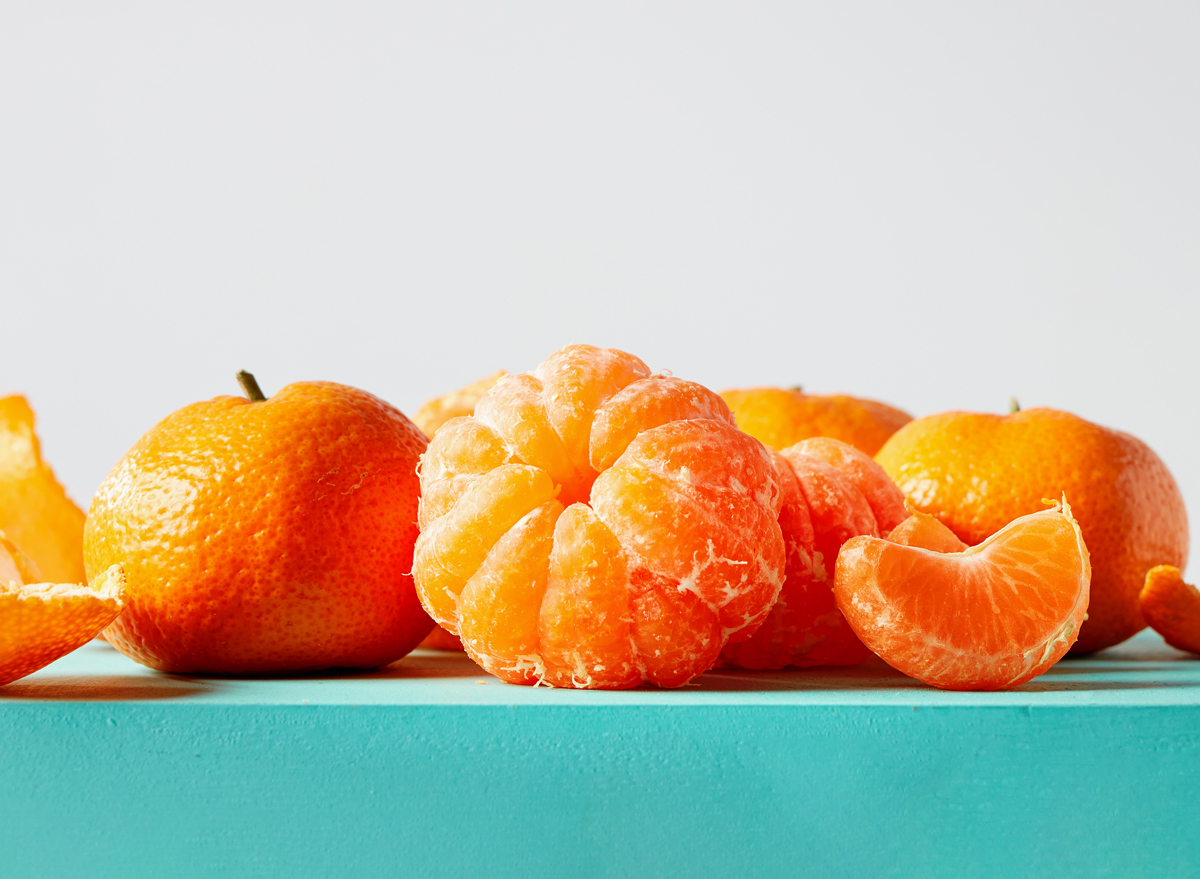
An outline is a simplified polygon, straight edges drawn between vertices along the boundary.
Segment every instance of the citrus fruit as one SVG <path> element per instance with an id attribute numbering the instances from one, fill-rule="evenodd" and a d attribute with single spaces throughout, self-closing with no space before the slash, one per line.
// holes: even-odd
<path id="1" fill-rule="evenodd" d="M 721 396 L 728 403 L 739 428 L 773 448 L 782 449 L 811 437 L 824 436 L 841 440 L 870 455 L 874 455 L 888 438 L 912 418 L 907 413 L 883 403 L 840 394 L 826 396 L 805 394 L 798 388 L 757 387 L 722 391 Z"/>
<path id="2" fill-rule="evenodd" d="M 944 553 L 963 552 L 969 547 L 936 518 L 928 514 L 915 512 L 887 535 L 887 540 L 907 546 L 913 546 Z"/>
<path id="3" fill-rule="evenodd" d="M 418 427 L 431 438 L 440 426 L 452 418 L 472 415 L 479 399 L 508 373 L 500 370 L 463 388 L 425 402 L 417 411 L 413 418 Z M 457 636 L 436 625 L 418 646 L 429 649 L 448 650 L 462 650 L 462 644 Z"/>
<path id="4" fill-rule="evenodd" d="M 48 465 L 42 460 L 40 444 L 36 434 L 34 414 L 23 396 L 0 397 L 0 529 L 33 560 L 45 578 L 58 583 L 79 583 L 85 580 L 82 546 L 82 537 L 85 514 L 66 494 Z"/>
<path id="5" fill-rule="evenodd" d="M 820 437 L 806 440 L 774 454 L 783 494 L 779 520 L 786 547 L 785 579 L 779 597 L 764 623 L 749 639 L 726 646 L 721 655 L 722 664 L 753 669 L 857 664 L 871 656 L 838 611 L 833 594 L 834 565 L 843 543 L 852 536 L 887 534 L 906 514 L 902 494 L 873 459 L 848 444 L 830 438 Z"/>
<path id="6" fill-rule="evenodd" d="M 438 430 L 422 460 L 421 528 L 413 569 L 422 603 L 439 624 L 460 636 L 468 653 L 485 669 L 508 682 L 582 688 L 628 688 L 647 681 L 663 687 L 680 686 L 712 666 L 725 642 L 747 638 L 768 614 L 782 583 L 784 547 L 778 523 L 779 480 L 767 449 L 734 427 L 726 404 L 708 388 L 673 377 L 653 374 L 639 358 L 617 350 L 574 344 L 551 355 L 533 373 L 503 377 L 477 404 L 474 416 L 452 419 Z"/>
<path id="7" fill-rule="evenodd" d="M 0 580 L 0 686 L 34 672 L 86 643 L 121 613 L 123 606 L 124 577 L 120 565 L 115 565 L 95 576 L 91 585 L 45 584 L 26 584 L 13 580 Z"/>
<path id="8" fill-rule="evenodd" d="M 1163 565 L 1154 567 L 1148 572 L 1140 598 L 1141 611 L 1148 624 L 1163 637 L 1167 644 L 1181 650 L 1200 654 L 1200 589 L 1183 581 L 1180 570 L 1173 566 Z"/>
<path id="9" fill-rule="evenodd" d="M 410 651 L 433 625 L 417 600 L 410 573 L 420 487 L 415 469 L 427 441 L 417 427 L 395 408 L 365 391 L 324 381 L 290 384 L 265 401 L 223 396 L 179 409 L 146 433 L 114 468 L 95 494 L 85 529 L 85 559 L 93 574 L 120 559 L 127 573 L 128 609 L 104 634 L 120 652 L 162 671 L 243 674 L 290 672 L 334 667 L 367 668 L 388 664 Z"/>
<path id="10" fill-rule="evenodd" d="M 967 544 L 977 544 L 1014 519 L 1042 508 L 1042 498 L 1068 496 L 1090 551 L 1093 570 L 1089 616 L 1073 648 L 1077 653 L 1098 650 L 1128 638 L 1144 626 L 1138 600 L 1147 570 L 1161 563 L 1183 568 L 1188 554 L 1188 524 L 1182 496 L 1168 469 L 1153 451 L 1138 439 L 1057 410 L 1038 407 L 1005 416 L 951 412 L 919 419 L 900 429 L 875 456 L 917 510 L 934 515 Z"/>
<path id="11" fill-rule="evenodd" d="M 474 408 L 480 398 L 508 373 L 503 369 L 493 374 L 455 391 L 427 401 L 419 408 L 413 417 L 413 421 L 427 436 L 432 437 L 438 428 L 451 418 L 464 416 L 473 414 Z"/>
<path id="12" fill-rule="evenodd" d="M 1044 672 L 1064 655 L 1075 640 L 1087 613 L 1091 570 L 1082 532 L 1064 501 L 1062 511 L 1048 510 L 1020 517 L 977 546 L 955 553 L 943 553 L 866 536 L 854 537 L 844 545 L 837 561 L 834 591 L 838 607 L 862 642 L 895 669 L 935 687 L 960 690 L 991 690 L 1017 686 Z"/>

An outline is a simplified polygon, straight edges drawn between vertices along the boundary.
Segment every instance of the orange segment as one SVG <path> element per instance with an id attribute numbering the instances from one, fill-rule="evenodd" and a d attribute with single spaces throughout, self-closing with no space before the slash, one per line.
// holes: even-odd
<path id="1" fill-rule="evenodd" d="M 125 576 L 120 566 L 114 565 L 95 579 L 93 586 L 56 584 L 23 585 L 18 582 L 0 582 L 0 686 L 32 673 L 88 642 L 119 615 L 124 607 Z"/>
<path id="2" fill-rule="evenodd" d="M 1044 511 L 1019 518 L 979 545 L 958 553 L 944 554 L 862 535 L 847 541 L 837 561 L 835 592 L 838 606 L 862 642 L 893 667 L 932 686 L 963 690 L 994 690 L 1020 685 L 1045 671 L 1067 652 L 1076 639 L 1087 610 L 1091 567 L 1080 529 L 1064 502 L 1064 511 Z"/>
<path id="3" fill-rule="evenodd" d="M 599 472 L 612 466 L 638 434 L 673 421 L 693 419 L 707 419 L 721 421 L 732 426 L 734 422 L 727 405 L 718 395 L 701 385 L 670 376 L 657 376 L 651 379 L 633 382 L 606 402 L 596 414 L 590 439 L 590 463 Z"/>
<path id="4" fill-rule="evenodd" d="M 593 421 L 599 407 L 631 383 L 649 376 L 651 371 L 639 358 L 615 349 L 591 349 L 587 346 L 572 345 L 552 354 L 535 371 L 545 390 L 544 396 L 546 413 L 557 434 L 562 438 L 573 466 L 580 472 L 596 476 L 589 458 L 589 446 Z"/>
<path id="5" fill-rule="evenodd" d="M 414 571 L 420 570 L 422 575 L 421 597 L 426 609 L 438 623 L 452 632 L 458 632 L 457 605 L 459 594 L 467 582 L 478 570 L 497 541 L 530 512 L 555 497 L 558 490 L 544 470 L 521 464 L 505 464 L 481 476 L 458 500 L 452 509 L 420 532 L 414 552 Z"/>
<path id="6" fill-rule="evenodd" d="M 83 555 L 84 513 L 66 494 L 48 465 L 42 460 L 40 444 L 34 429 L 34 414 L 23 396 L 0 397 L 0 529 L 29 556 L 47 579 L 60 583 L 86 583 Z"/>
<path id="7" fill-rule="evenodd" d="M 454 418 L 472 414 L 479 399 L 508 373 L 503 369 L 493 374 L 458 390 L 425 402 L 417 411 L 412 420 L 430 438 L 447 422 Z"/>
<path id="8" fill-rule="evenodd" d="M 567 508 L 556 524 L 553 549 L 549 561 L 549 578 L 540 613 L 539 634 L 546 667 L 546 681 L 556 686 L 620 688 L 637 685 L 641 679 L 633 646 L 628 566 L 619 541 L 590 508 L 580 503 Z"/>
<path id="9" fill-rule="evenodd" d="M 562 511 L 562 505 L 552 500 L 540 506 L 519 521 L 496 542 L 482 564 L 463 589 L 458 601 L 459 635 L 468 654 L 486 670 L 510 683 L 533 684 L 545 679 L 545 666 L 540 654 L 538 620 L 547 582 L 549 561 L 556 521 Z"/>
<path id="10" fill-rule="evenodd" d="M 1164 638 L 1169 645 L 1184 651 L 1200 654 L 1200 590 L 1195 586 L 1185 583 L 1177 566 L 1161 565 L 1153 568 L 1147 573 L 1146 581 L 1140 596 L 1141 611 L 1147 623 Z"/>
<path id="11" fill-rule="evenodd" d="M 632 591 L 633 639 L 645 679 L 659 687 L 679 687 L 695 677 L 697 668 L 708 669 L 716 662 L 723 640 L 719 621 L 707 603 L 694 592 L 679 590 L 674 580 L 640 568 L 632 572 L 630 583 Z"/>
<path id="12" fill-rule="evenodd" d="M 887 535 L 887 539 L 898 544 L 917 547 L 941 553 L 956 553 L 965 551 L 969 546 L 962 541 L 948 528 L 933 516 L 915 511 L 912 515 L 897 526 Z"/>
<path id="13" fill-rule="evenodd" d="M 513 457 L 499 437 L 491 428 L 473 419 L 462 417 L 448 422 L 431 441 L 421 461 L 422 492 L 418 522 L 422 528 L 449 511 L 478 478 L 504 464 L 513 463 Z"/>

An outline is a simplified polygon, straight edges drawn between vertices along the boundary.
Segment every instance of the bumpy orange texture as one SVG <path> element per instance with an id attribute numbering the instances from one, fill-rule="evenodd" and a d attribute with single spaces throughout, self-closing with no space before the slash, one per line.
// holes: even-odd
<path id="1" fill-rule="evenodd" d="M 825 396 L 805 394 L 799 389 L 761 387 L 757 388 L 726 390 L 720 394 L 730 407 L 738 427 L 774 449 L 783 449 L 808 438 L 822 436 L 840 440 L 870 455 L 874 455 L 895 431 L 911 420 L 911 415 L 881 402 L 838 394 Z"/>
<path id="2" fill-rule="evenodd" d="M 24 584 L 14 580 L 0 581 L 0 686 L 32 673 L 81 646 L 93 638 L 121 612 L 124 606 L 124 576 L 120 566 L 115 566 L 94 576 L 92 585 L 46 584 Z"/>
<path id="3" fill-rule="evenodd" d="M 574 344 L 555 353 L 530 374 L 507 376 L 480 400 L 473 416 L 451 420 L 439 429 L 422 461 L 421 533 L 413 566 L 424 607 L 443 627 L 458 634 L 471 657 L 506 682 L 584 688 L 628 688 L 647 681 L 665 687 L 680 686 L 712 666 L 725 642 L 748 637 L 766 616 L 781 586 L 784 549 L 778 523 L 779 479 L 766 448 L 734 427 L 727 407 L 714 392 L 678 378 L 652 375 L 642 360 L 621 351 Z"/>
<path id="4" fill-rule="evenodd" d="M 783 494 L 779 520 L 786 547 L 785 581 L 778 599 L 764 624 L 747 640 L 729 645 L 722 651 L 722 664 L 754 669 L 857 664 L 871 656 L 839 612 L 833 596 L 834 565 L 842 545 L 852 536 L 886 534 L 906 516 L 902 494 L 873 459 L 850 445 L 831 438 L 819 437 L 802 441 L 774 455 Z"/>
<path id="5" fill-rule="evenodd" d="M 114 468 L 93 499 L 85 534 L 85 558 L 92 574 L 119 560 L 128 577 L 128 609 L 105 633 L 119 651 L 151 667 L 164 671 L 246 674 L 385 665 L 406 654 L 433 626 L 419 605 L 410 575 L 420 489 L 415 470 L 427 440 L 402 413 L 367 392 L 332 383 L 312 382 L 289 385 L 264 402 L 226 396 L 184 407 L 151 429 Z"/>
<path id="6" fill-rule="evenodd" d="M 84 513 L 67 495 L 42 457 L 33 413 L 23 396 L 0 397 L 0 528 L 37 566 L 45 578 L 56 583 L 82 583 L 85 578 L 82 548 Z"/>
<path id="7" fill-rule="evenodd" d="M 1200 589 L 1184 582 L 1180 570 L 1173 566 L 1162 565 L 1152 568 L 1147 574 L 1144 586 L 1140 596 L 1140 604 L 1143 615 L 1149 625 L 1163 637 L 1166 642 L 1177 649 L 1200 654 Z"/>
<path id="8" fill-rule="evenodd" d="M 844 545 L 836 566 L 835 591 L 838 606 L 863 643 L 893 667 L 934 687 L 961 690 L 991 690 L 1017 686 L 1044 672 L 1067 652 L 1087 614 L 1090 572 L 1087 547 L 1068 507 L 1063 511 L 1044 511 L 1019 518 L 978 546 L 952 554 L 865 536 L 853 538 Z"/>
<path id="9" fill-rule="evenodd" d="M 1006 416 L 953 412 L 917 419 L 899 430 L 875 457 L 917 510 L 934 515 L 967 544 L 978 544 L 1016 518 L 1043 509 L 1043 499 L 1067 495 L 1090 551 L 1093 571 L 1089 615 L 1073 649 L 1077 652 L 1093 651 L 1119 643 L 1145 626 L 1137 601 L 1147 571 L 1158 563 L 1184 567 L 1188 554 L 1188 524 L 1182 496 L 1166 465 L 1145 444 L 1128 434 L 1105 428 L 1065 412 L 1037 407 Z"/>

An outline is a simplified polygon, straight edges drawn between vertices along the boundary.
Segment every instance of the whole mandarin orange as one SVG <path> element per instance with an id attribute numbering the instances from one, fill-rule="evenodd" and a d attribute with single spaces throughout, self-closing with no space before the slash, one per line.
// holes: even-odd
<path id="1" fill-rule="evenodd" d="M 1181 493 L 1164 463 L 1149 447 L 1131 435 L 1091 423 L 1072 414 L 1048 408 L 1035 408 L 1004 416 L 954 411 L 919 419 L 898 430 L 875 457 L 908 498 L 915 509 L 936 516 L 966 544 L 977 545 L 1015 519 L 1044 509 L 1043 499 L 1066 496 L 1092 557 L 1091 599 L 1087 618 L 1072 651 L 1093 652 L 1123 641 L 1144 627 L 1138 599 L 1148 570 L 1161 563 L 1184 567 L 1188 554 L 1188 522 Z"/>
<path id="2" fill-rule="evenodd" d="M 680 686 L 711 667 L 724 644 L 749 637 L 766 617 L 782 585 L 784 547 L 778 520 L 780 495 L 777 472 L 763 444 L 734 428 L 728 408 L 717 394 L 697 384 L 651 372 L 640 359 L 621 351 L 574 344 L 551 355 L 533 373 L 503 377 L 479 402 L 472 416 L 451 419 L 438 430 L 422 460 L 421 529 L 413 569 L 422 603 L 443 627 L 458 634 L 472 659 L 507 682 L 581 688 L 629 688 L 646 681 L 665 687 Z"/>
<path id="3" fill-rule="evenodd" d="M 798 388 L 761 387 L 757 388 L 725 390 L 720 394 L 730 407 L 739 428 L 772 448 L 783 449 L 803 440 L 820 436 L 841 440 L 870 455 L 874 455 L 894 432 L 913 418 L 907 413 L 883 403 L 839 394 L 826 396 L 805 394 Z"/>
<path id="4" fill-rule="evenodd" d="M 223 396 L 182 408 L 155 426 L 119 461 L 95 495 L 85 526 L 84 559 L 92 575 L 119 561 L 126 571 L 127 611 L 105 630 L 109 641 L 123 654 L 161 671 L 251 674 L 384 666 L 406 654 L 429 632 L 432 622 L 419 605 L 410 572 L 417 529 L 419 482 L 415 469 L 428 440 L 400 411 L 365 391 L 333 383 L 307 382 L 289 385 L 266 401 Z"/>

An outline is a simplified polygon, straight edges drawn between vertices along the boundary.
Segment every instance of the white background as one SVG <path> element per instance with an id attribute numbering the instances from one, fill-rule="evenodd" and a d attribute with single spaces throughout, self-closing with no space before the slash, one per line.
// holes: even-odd
<path id="1" fill-rule="evenodd" d="M 1001 411 L 1012 394 L 1025 406 L 1052 405 L 1141 436 L 1167 460 L 1194 508 L 1200 501 L 1200 353 L 1200 3 L 459 4 L 5 3 L 0 12 L 0 392 L 26 392 L 38 412 L 45 452 L 75 498 L 84 503 L 122 453 L 164 414 L 195 400 L 236 391 L 234 371 L 252 369 L 268 393 L 293 380 L 329 379 L 365 387 L 412 413 L 422 401 L 502 367 L 522 371 L 572 340 L 626 348 L 656 367 L 717 387 L 800 383 L 813 392 L 850 391 L 925 414 L 952 408 Z"/>

